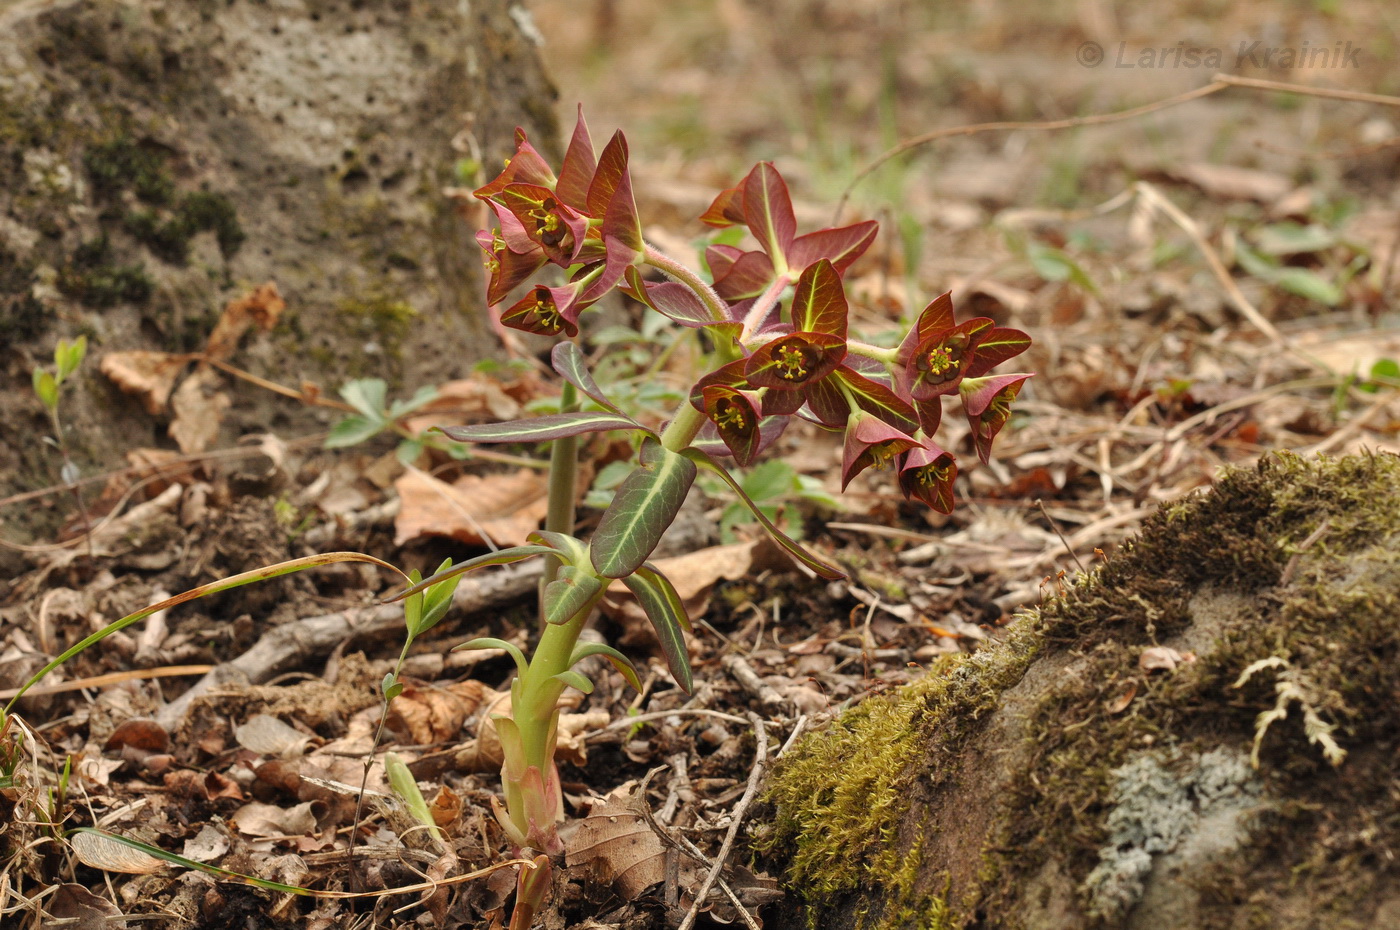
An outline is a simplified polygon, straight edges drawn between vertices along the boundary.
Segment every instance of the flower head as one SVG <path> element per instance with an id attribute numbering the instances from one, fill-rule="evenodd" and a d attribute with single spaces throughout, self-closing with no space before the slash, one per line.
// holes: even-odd
<path id="1" fill-rule="evenodd" d="M 843 491 L 854 477 L 869 466 L 884 467 L 893 463 L 901 454 L 919 446 L 918 441 L 872 414 L 859 409 L 852 412 L 848 421 L 843 452 L 842 483 Z"/>
<path id="2" fill-rule="evenodd" d="M 898 480 L 901 491 L 907 499 L 919 499 L 940 513 L 950 513 L 953 508 L 953 484 L 957 474 L 957 465 L 952 455 L 927 439 L 923 439 L 919 445 L 900 456 L 898 464 Z"/>

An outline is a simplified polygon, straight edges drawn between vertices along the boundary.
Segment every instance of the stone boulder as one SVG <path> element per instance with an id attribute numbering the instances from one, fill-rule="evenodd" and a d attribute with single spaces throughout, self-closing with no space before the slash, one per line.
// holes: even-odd
<path id="1" fill-rule="evenodd" d="M 266 0 L 0 0 L 0 388 L 7 413 L 0 426 L 0 493 L 48 485 L 54 477 L 53 453 L 36 442 L 48 425 L 28 386 L 31 367 L 50 358 L 57 338 L 88 334 L 94 357 L 116 350 L 200 351 L 227 301 L 274 280 L 287 306 L 275 330 L 246 340 L 235 363 L 294 389 L 308 379 L 329 393 L 350 377 L 381 377 L 409 389 L 459 376 L 495 346 L 486 316 L 475 227 L 442 194 L 444 187 L 483 183 L 513 149 L 513 129 L 522 125 L 547 154 L 557 150 L 553 90 L 540 65 L 534 28 L 524 8 L 509 0 Z M 121 453 L 137 445 L 168 445 L 163 422 L 111 386 L 90 361 L 65 401 L 73 428 L 68 438 L 85 470 L 122 465 Z M 237 392 L 224 439 L 306 417 L 295 404 L 250 387 Z"/>
<path id="2" fill-rule="evenodd" d="M 1370 454 L 1328 462 L 1281 456 L 1227 474 L 1212 490 L 1163 507 L 1131 542 L 1059 598 L 1012 622 L 997 645 L 947 662 L 898 693 L 870 698 L 788 752 L 769 791 L 776 810 L 759 843 L 785 865 L 790 886 L 805 903 L 780 916 L 779 927 L 1046 930 L 1103 929 L 1400 928 L 1400 458 Z"/>

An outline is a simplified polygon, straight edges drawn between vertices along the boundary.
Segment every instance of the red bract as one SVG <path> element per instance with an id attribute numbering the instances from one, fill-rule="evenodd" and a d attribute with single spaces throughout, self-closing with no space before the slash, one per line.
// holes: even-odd
<path id="1" fill-rule="evenodd" d="M 501 314 L 501 323 L 508 327 L 535 334 L 553 336 L 563 333 L 571 337 L 578 335 L 577 316 L 585 308 L 578 304 L 578 288 L 571 286 L 552 288 L 542 285 L 536 285 L 529 294 Z"/>
<path id="2" fill-rule="evenodd" d="M 847 424 L 843 453 L 842 486 L 843 491 L 854 477 L 869 466 L 883 467 L 894 461 L 897 456 L 919 446 L 919 442 L 875 416 L 862 410 L 852 412 Z"/>
<path id="3" fill-rule="evenodd" d="M 691 404 L 704 413 L 727 448 L 742 467 L 752 463 L 762 444 L 760 429 L 762 416 L 754 395 L 744 389 L 748 387 L 743 374 L 743 359 L 724 366 L 701 379 L 691 393 Z"/>
<path id="4" fill-rule="evenodd" d="M 940 513 L 951 513 L 954 504 L 953 484 L 957 474 L 957 467 L 953 455 L 925 438 L 920 445 L 901 455 L 898 464 L 898 480 L 901 491 L 907 499 L 919 499 Z"/>
<path id="5" fill-rule="evenodd" d="M 490 274 L 487 295 L 488 304 L 493 306 L 501 302 L 516 287 L 545 265 L 548 260 L 542 249 L 536 248 L 529 252 L 519 253 L 510 248 L 508 242 L 499 231 L 494 233 L 481 230 L 475 236 L 485 255 L 484 261 Z"/>
<path id="6" fill-rule="evenodd" d="M 998 376 L 965 379 L 959 388 L 972 433 L 974 444 L 980 459 L 985 463 L 989 461 L 992 442 L 1010 417 L 1012 403 L 1018 395 L 1024 383 L 1034 375 L 1026 373 L 1017 373 Z"/>
<path id="7" fill-rule="evenodd" d="M 738 186 L 721 192 L 700 219 L 715 228 L 744 224 L 761 244 L 762 250 L 746 252 L 730 246 L 712 246 L 707 253 L 718 294 L 731 302 L 759 296 L 782 274 L 797 274 L 824 258 L 829 261 L 840 274 L 868 249 L 879 228 L 873 220 L 796 237 L 796 223 L 790 195 L 784 180 L 771 163 L 763 162 L 755 166 Z"/>

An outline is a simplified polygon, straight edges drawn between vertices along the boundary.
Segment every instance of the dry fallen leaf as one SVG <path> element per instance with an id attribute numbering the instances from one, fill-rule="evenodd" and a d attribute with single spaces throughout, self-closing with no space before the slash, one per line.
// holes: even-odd
<path id="1" fill-rule="evenodd" d="M 43 925 L 46 929 L 61 927 L 65 930 L 106 930 L 126 925 L 125 916 L 113 903 L 78 884 L 62 884 L 44 904 L 44 912 L 49 919 Z"/>
<path id="2" fill-rule="evenodd" d="M 566 860 L 569 869 L 587 869 L 598 882 L 611 882 L 618 894 L 633 901 L 647 888 L 662 881 L 665 876 L 666 847 L 645 821 L 628 792 L 635 784 L 630 783 L 612 791 L 603 804 L 595 809 L 584 819 L 576 822 L 565 838 Z"/>
<path id="3" fill-rule="evenodd" d="M 1124 692 L 1108 704 L 1106 709 L 1109 714 L 1114 715 L 1120 713 L 1127 708 L 1137 694 L 1138 688 L 1138 684 L 1136 680 L 1130 680 Z"/>
<path id="4" fill-rule="evenodd" d="M 1276 202 L 1292 190 L 1293 184 L 1287 177 L 1279 174 L 1234 166 L 1203 163 L 1193 163 L 1173 168 L 1168 173 L 1173 177 L 1194 185 L 1211 197 L 1229 200 L 1251 200 L 1267 203 Z"/>
<path id="5" fill-rule="evenodd" d="M 305 802 L 286 809 L 274 805 L 251 801 L 232 815 L 229 819 L 242 834 L 257 837 L 288 836 L 299 836 L 311 833 L 316 829 L 316 819 L 311 810 L 313 802 Z"/>
<path id="6" fill-rule="evenodd" d="M 237 741 L 242 747 L 256 753 L 284 758 L 294 758 L 302 755 L 311 740 L 310 736 L 292 727 L 276 717 L 264 714 L 258 714 L 236 728 L 234 734 Z"/>
<path id="7" fill-rule="evenodd" d="M 182 855 L 197 862 L 210 862 L 221 857 L 231 849 L 231 843 L 227 835 L 206 823 L 196 836 L 186 840 Z"/>
<path id="8" fill-rule="evenodd" d="M 190 360 L 190 356 L 156 351 L 135 350 L 109 353 L 103 356 L 99 365 L 100 371 L 115 383 L 122 392 L 138 395 L 149 414 L 158 415 L 165 411 L 176 382 Z"/>
<path id="9" fill-rule="evenodd" d="M 422 687 L 409 683 L 391 705 L 388 726 L 397 733 L 406 734 L 409 742 L 418 745 L 426 745 L 449 741 L 457 738 L 465 722 L 478 708 L 487 694 L 496 695 L 478 681 L 468 680 L 441 687 L 433 686 Z"/>
<path id="10" fill-rule="evenodd" d="M 208 366 L 199 366 L 190 377 L 186 378 L 175 392 L 171 402 L 174 417 L 167 431 L 176 442 L 182 452 L 187 454 L 201 452 L 213 445 L 218 436 L 223 414 L 231 405 L 230 397 L 220 389 L 222 382 L 217 372 Z"/>
<path id="11" fill-rule="evenodd" d="M 709 593 L 715 584 L 722 580 L 736 580 L 753 575 L 756 560 L 766 543 L 761 539 L 748 542 L 711 547 L 680 556 L 653 560 L 652 564 L 671 581 L 691 617 L 701 616 L 706 609 Z M 600 607 L 613 618 L 645 626 L 647 622 L 645 613 L 633 598 L 623 582 L 619 580 L 609 586 L 608 597 Z"/>
<path id="12" fill-rule="evenodd" d="M 170 741 L 168 732 L 158 723 L 149 719 L 131 719 L 119 725 L 108 738 L 104 745 L 104 751 L 108 752 L 119 751 L 127 747 L 150 752 L 163 752 L 169 748 Z"/>
<path id="13" fill-rule="evenodd" d="M 242 335 L 253 325 L 266 332 L 275 326 L 286 306 L 274 281 L 270 281 L 257 287 L 247 294 L 228 303 L 207 342 L 206 355 L 224 361 L 233 354 Z"/>
<path id="14" fill-rule="evenodd" d="M 473 545 L 483 545 L 482 531 L 500 546 L 525 545 L 528 534 L 536 530 L 547 513 L 547 483 L 544 475 L 531 469 L 522 469 L 516 472 L 483 476 L 467 475 L 450 484 L 411 468 L 394 483 L 402 504 L 395 521 L 395 546 L 426 536 L 445 536 Z"/>
<path id="15" fill-rule="evenodd" d="M 1139 667 L 1145 671 L 1163 670 L 1171 671 L 1184 662 L 1192 661 L 1194 657 L 1188 656 L 1168 647 L 1157 646 L 1144 649 L 1139 658 Z"/>

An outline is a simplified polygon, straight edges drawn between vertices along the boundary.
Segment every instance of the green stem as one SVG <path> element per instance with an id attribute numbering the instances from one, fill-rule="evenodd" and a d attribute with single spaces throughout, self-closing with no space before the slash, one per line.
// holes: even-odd
<path id="1" fill-rule="evenodd" d="M 552 441 L 551 450 L 546 521 L 546 530 L 571 536 L 574 530 L 576 494 L 578 437 L 566 437 Z M 539 590 L 539 615 L 542 632 L 546 623 L 544 619 L 544 591 L 557 577 L 561 563 L 554 559 L 546 559 Z M 573 384 L 566 382 L 562 386 L 560 412 L 574 412 L 580 407 L 577 391 Z"/>
<path id="2" fill-rule="evenodd" d="M 701 278 L 691 269 L 662 252 L 648 243 L 645 252 L 645 262 L 658 269 L 693 291 L 706 307 L 713 320 L 722 321 L 729 319 L 727 303 Z"/>

